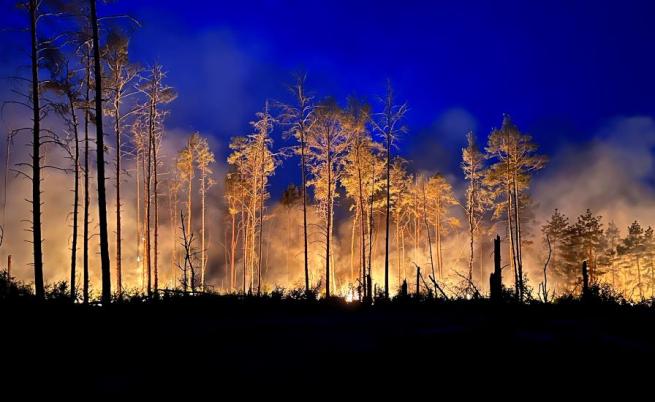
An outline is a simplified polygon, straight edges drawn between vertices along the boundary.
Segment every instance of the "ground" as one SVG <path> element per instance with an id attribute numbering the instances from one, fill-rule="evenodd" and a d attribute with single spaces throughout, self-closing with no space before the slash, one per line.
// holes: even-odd
<path id="1" fill-rule="evenodd" d="M 219 298 L 212 300 L 180 300 L 163 302 L 113 305 L 108 308 L 57 303 L 48 304 L 20 303 L 0 304 L 1 327 L 0 342 L 3 346 L 4 390 L 18 390 L 31 395 L 40 394 L 88 396 L 176 396 L 187 397 L 204 395 L 279 398 L 303 395 L 310 399 L 350 399 L 355 396 L 433 395 L 433 399 L 452 391 L 464 396 L 497 394 L 521 392 L 526 396 L 567 389 L 566 394 L 589 389 L 620 389 L 625 380 L 636 390 L 643 379 L 655 377 L 655 311 L 648 307 L 568 305 L 493 305 L 487 302 L 411 303 L 365 306 L 354 303 L 313 303 L 253 299 Z"/>

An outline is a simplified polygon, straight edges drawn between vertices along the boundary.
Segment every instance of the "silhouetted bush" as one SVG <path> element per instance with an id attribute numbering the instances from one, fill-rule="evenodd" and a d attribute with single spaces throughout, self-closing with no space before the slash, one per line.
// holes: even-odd
<path id="1" fill-rule="evenodd" d="M 60 281 L 52 284 L 48 284 L 45 289 L 45 297 L 47 301 L 60 303 L 61 302 L 71 302 L 70 291 L 69 287 L 68 282 L 64 281 Z"/>
<path id="2" fill-rule="evenodd" d="M 21 282 L 17 281 L 13 277 L 9 277 L 8 273 L 5 270 L 0 273 L 0 301 L 13 301 L 21 299 L 30 298 L 34 295 L 33 294 L 31 287 Z"/>

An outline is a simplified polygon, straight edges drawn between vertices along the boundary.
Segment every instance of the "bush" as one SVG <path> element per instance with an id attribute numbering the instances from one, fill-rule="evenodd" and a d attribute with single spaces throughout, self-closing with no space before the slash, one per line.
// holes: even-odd
<path id="1" fill-rule="evenodd" d="M 31 287 L 21 282 L 15 280 L 15 278 L 9 276 L 5 270 L 0 273 L 0 301 L 14 301 L 21 298 L 32 297 L 33 293 Z"/>

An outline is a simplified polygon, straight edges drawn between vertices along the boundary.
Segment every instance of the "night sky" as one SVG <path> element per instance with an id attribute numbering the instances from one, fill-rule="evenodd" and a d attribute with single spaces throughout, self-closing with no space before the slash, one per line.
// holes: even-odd
<path id="1" fill-rule="evenodd" d="M 224 156 L 229 136 L 249 133 L 248 123 L 267 99 L 288 100 L 286 85 L 292 82 L 294 73 L 306 72 L 309 88 L 317 97 L 334 96 L 342 100 L 351 95 L 366 98 L 375 104 L 376 96 L 383 93 L 386 79 L 391 79 L 399 100 L 407 101 L 411 109 L 406 120 L 410 130 L 401 143 L 401 153 L 414 161 L 415 168 L 452 171 L 457 169 L 465 132 L 473 128 L 481 139 L 509 112 L 521 129 L 533 134 L 545 153 L 552 153 L 565 144 L 589 141 L 608 120 L 622 116 L 651 115 L 655 109 L 655 27 L 655 2 L 649 1 L 402 1 L 201 1 L 143 0 L 118 2 L 100 6 L 100 14 L 125 13 L 135 16 L 144 25 L 133 35 L 131 58 L 145 65 L 160 61 L 168 72 L 168 82 L 178 90 L 180 97 L 171 105 L 170 128 L 199 131 L 216 139 L 217 153 Z M 16 71 L 15 51 L 23 35 L 4 31 L 0 68 L 5 75 Z M 15 25 L 16 19 L 9 14 L 2 17 L 4 26 Z M 292 173 L 293 165 L 281 173 Z"/>

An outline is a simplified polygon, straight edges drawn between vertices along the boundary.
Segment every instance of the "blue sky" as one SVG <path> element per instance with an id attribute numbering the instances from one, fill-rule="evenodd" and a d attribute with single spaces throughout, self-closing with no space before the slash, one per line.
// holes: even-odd
<path id="1" fill-rule="evenodd" d="M 199 130 L 211 135 L 224 147 L 230 136 L 248 132 L 248 122 L 266 99 L 286 100 L 285 84 L 291 83 L 293 72 L 306 71 L 310 88 L 318 97 L 358 95 L 372 100 L 384 90 L 385 79 L 391 78 L 400 100 L 407 101 L 411 109 L 406 121 L 410 131 L 403 141 L 401 151 L 421 168 L 455 170 L 466 131 L 473 128 L 481 139 L 509 113 L 523 130 L 532 133 L 548 154 L 566 144 L 588 141 L 610 119 L 621 116 L 652 115 L 655 108 L 655 1 L 408 1 L 398 2 L 374 1 L 221 1 L 124 0 L 100 7 L 100 14 L 128 13 L 141 20 L 143 27 L 134 33 L 131 58 L 145 64 L 160 61 L 168 71 L 169 82 L 181 95 L 173 104 L 169 125 L 180 129 Z M 1 45 L 0 66 L 3 72 L 15 70 L 14 47 L 6 43 Z M 17 34 L 4 32 L 8 43 L 19 43 Z M 5 16 L 3 25 L 10 25 L 10 16 Z"/>

